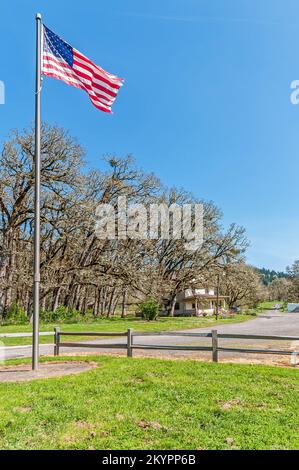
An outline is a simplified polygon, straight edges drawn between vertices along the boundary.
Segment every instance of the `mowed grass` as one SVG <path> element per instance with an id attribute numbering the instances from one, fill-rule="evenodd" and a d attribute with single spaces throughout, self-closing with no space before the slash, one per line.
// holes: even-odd
<path id="1" fill-rule="evenodd" d="M 245 315 L 237 314 L 232 317 L 225 319 L 220 319 L 216 322 L 215 317 L 204 317 L 166 318 L 160 317 L 158 320 L 149 322 L 142 319 L 131 316 L 124 319 L 117 317 L 109 319 L 101 319 L 94 321 L 72 324 L 68 323 L 64 324 L 42 323 L 40 327 L 40 331 L 54 331 L 54 326 L 59 326 L 61 331 L 72 332 L 125 332 L 128 328 L 132 328 L 137 331 L 152 332 L 190 329 L 194 328 L 209 327 L 219 324 L 241 322 L 254 318 L 250 315 Z M 0 326 L 0 334 L 11 333 L 21 333 L 32 332 L 32 325 L 10 325 L 8 326 Z M 23 338 L 0 338 L 1 341 L 7 346 L 31 344 L 31 337 Z M 40 336 L 40 342 L 44 344 L 53 342 L 53 337 L 49 336 Z M 86 340 L 86 337 L 67 337 L 67 341 L 77 341 Z"/>
<path id="2" fill-rule="evenodd" d="M 263 310 L 270 310 L 276 305 L 281 305 L 284 303 L 281 301 L 277 301 L 277 300 L 275 301 L 264 301 L 259 303 L 259 308 Z"/>
<path id="3" fill-rule="evenodd" d="M 299 449 L 299 369 L 255 365 L 221 364 L 150 359 L 134 359 L 93 356 L 79 360 L 97 361 L 99 368 L 77 375 L 40 380 L 24 383 L 0 383 L 0 449 Z"/>

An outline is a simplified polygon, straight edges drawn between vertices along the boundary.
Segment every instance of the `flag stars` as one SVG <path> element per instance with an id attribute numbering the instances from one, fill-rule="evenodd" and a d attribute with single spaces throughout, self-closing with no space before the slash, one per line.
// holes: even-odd
<path id="1" fill-rule="evenodd" d="M 56 35 L 50 30 L 45 26 L 44 25 L 45 31 L 45 39 L 46 45 L 53 53 L 56 57 L 61 58 L 66 61 L 66 62 L 71 68 L 73 65 L 73 48 Z"/>

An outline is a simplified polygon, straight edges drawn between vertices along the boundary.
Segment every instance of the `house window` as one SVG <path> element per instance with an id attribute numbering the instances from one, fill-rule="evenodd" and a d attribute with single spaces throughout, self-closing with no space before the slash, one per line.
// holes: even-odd
<path id="1" fill-rule="evenodd" d="M 196 308 L 195 303 L 192 303 L 192 309 L 195 309 Z"/>
<path id="2" fill-rule="evenodd" d="M 175 304 L 175 310 L 179 310 L 180 308 L 179 304 L 177 301 Z"/>
<path id="3" fill-rule="evenodd" d="M 205 294 L 209 294 L 209 288 L 206 288 L 205 290 Z"/>

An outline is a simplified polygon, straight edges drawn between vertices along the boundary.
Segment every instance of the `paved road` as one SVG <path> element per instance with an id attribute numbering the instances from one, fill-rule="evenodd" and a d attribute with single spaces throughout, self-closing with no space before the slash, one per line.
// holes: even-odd
<path id="1" fill-rule="evenodd" d="M 299 313 L 280 313 L 276 311 L 269 311 L 264 314 L 246 322 L 231 324 L 224 324 L 217 326 L 218 333 L 233 333 L 246 334 L 299 336 Z M 158 336 L 146 336 L 134 338 L 135 344 L 149 345 L 158 344 L 166 346 L 169 345 L 211 345 L 211 339 L 201 339 L 189 337 L 167 336 L 162 334 Z M 299 351 L 299 343 L 269 340 L 242 340 L 222 339 L 219 346 L 236 347 L 240 347 L 282 349 L 290 349 Z M 245 354 L 224 352 L 220 354 L 220 360 L 254 362 L 283 363 L 285 364 L 290 363 L 290 358 L 286 356 L 260 355 L 254 354 Z M 205 360 L 211 358 L 211 352 L 200 352 L 156 350 L 134 350 L 134 356 L 166 357 L 179 358 L 192 358 Z M 73 348 L 61 348 L 61 354 L 109 354 L 126 355 L 125 349 L 109 349 Z M 25 346 L 17 348 L 6 348 L 5 355 L 5 359 L 9 359 L 27 357 L 31 356 L 31 346 Z M 125 337 L 92 341 L 92 343 L 106 344 L 113 343 L 122 344 L 126 341 Z M 53 355 L 53 345 L 40 345 L 41 355 Z M 193 332 L 209 332 L 211 327 L 191 330 Z M 190 330 L 183 330 L 186 332 L 190 332 Z M 90 341 L 84 341 L 86 344 Z"/>

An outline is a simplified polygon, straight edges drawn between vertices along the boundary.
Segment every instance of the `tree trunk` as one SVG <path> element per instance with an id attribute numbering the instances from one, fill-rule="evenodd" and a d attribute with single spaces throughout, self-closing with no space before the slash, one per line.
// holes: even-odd
<path id="1" fill-rule="evenodd" d="M 110 318 L 112 314 L 113 310 L 113 304 L 114 296 L 116 288 L 114 287 L 111 292 L 109 301 L 107 314 L 107 318 Z"/>
<path id="2" fill-rule="evenodd" d="M 176 301 L 177 299 L 177 295 L 175 294 L 172 299 L 170 305 L 169 313 L 168 316 L 170 317 L 174 317 L 174 313 Z"/>
<path id="3" fill-rule="evenodd" d="M 127 314 L 127 301 L 128 293 L 126 288 L 123 293 L 122 303 L 121 310 L 121 318 L 125 318 Z"/>
<path id="4" fill-rule="evenodd" d="M 52 309 L 54 312 L 58 309 L 59 305 L 59 300 L 61 291 L 61 287 L 58 287 L 55 292 L 54 296 L 54 300 L 53 304 Z"/>

